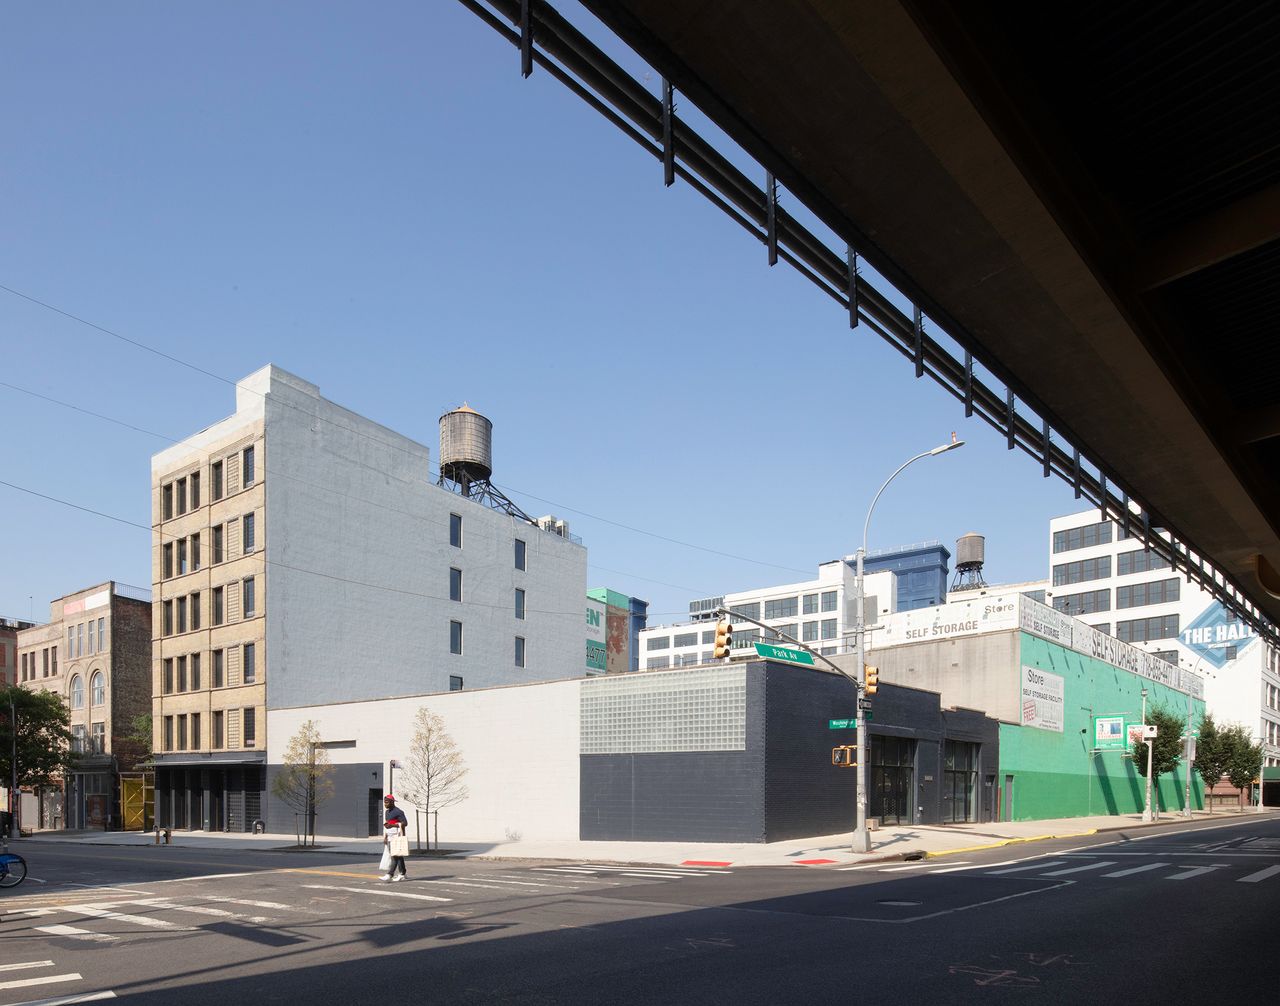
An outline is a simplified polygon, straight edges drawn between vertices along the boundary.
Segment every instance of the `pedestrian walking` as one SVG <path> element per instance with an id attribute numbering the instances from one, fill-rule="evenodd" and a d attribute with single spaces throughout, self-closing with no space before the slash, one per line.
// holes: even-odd
<path id="1" fill-rule="evenodd" d="M 407 854 L 407 817 L 396 805 L 395 797 L 388 793 L 384 798 L 384 842 L 391 854 L 390 866 L 387 873 L 381 875 L 382 882 L 402 881 L 406 879 L 407 873 L 405 858 Z"/>

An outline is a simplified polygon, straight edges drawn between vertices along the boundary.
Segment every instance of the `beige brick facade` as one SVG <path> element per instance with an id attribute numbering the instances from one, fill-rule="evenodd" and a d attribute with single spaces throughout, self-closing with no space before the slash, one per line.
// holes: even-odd
<path id="1" fill-rule="evenodd" d="M 160 755 L 264 750 L 265 746 L 265 619 L 266 578 L 265 555 L 267 456 L 261 420 L 193 449 L 189 455 L 152 474 L 153 561 L 153 654 L 151 695 L 155 751 Z M 252 680 L 246 680 L 248 664 L 252 667 Z M 244 610 L 248 598 L 252 598 L 252 610 Z M 254 735 L 246 738 L 246 725 Z"/>

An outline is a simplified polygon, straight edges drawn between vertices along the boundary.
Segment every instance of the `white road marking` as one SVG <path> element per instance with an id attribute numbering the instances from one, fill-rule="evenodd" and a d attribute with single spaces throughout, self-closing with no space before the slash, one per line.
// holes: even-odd
<path id="1" fill-rule="evenodd" d="M 93 918 L 100 918 L 124 921 L 144 927 L 174 931 L 192 931 L 192 927 L 181 926 L 174 923 L 139 915 L 134 915 L 113 911 L 106 907 L 83 905 L 61 905 L 63 906 L 26 910 L 25 914 L 36 916 L 45 916 L 63 913 L 81 915 Z M 122 903 L 110 903 L 113 907 Z"/>
<path id="2" fill-rule="evenodd" d="M 21 1003 L 13 1004 L 13 1006 L 71 1006 L 75 1004 L 107 1000 L 116 998 L 115 992 L 109 990 L 92 993 L 88 993 L 26 1001 Z"/>
<path id="3" fill-rule="evenodd" d="M 1115 865 L 1115 861 L 1105 860 L 1094 863 L 1089 863 L 1079 866 L 1045 872 L 1041 876 L 1054 877 L 1097 869 L 1108 866 Z"/>
<path id="4" fill-rule="evenodd" d="M 881 865 L 877 863 L 870 863 L 868 864 L 864 864 L 840 868 L 836 868 L 836 872 L 846 872 L 875 869 Z"/>
<path id="5" fill-rule="evenodd" d="M 466 888 L 476 888 L 490 890 L 510 890 L 507 886 L 500 884 L 469 881 L 457 881 L 450 879 L 432 879 L 413 880 L 414 884 L 432 884 Z"/>
<path id="6" fill-rule="evenodd" d="M 987 871 L 987 875 L 1000 875 L 1025 871 L 1051 866 L 1059 865 L 1066 860 L 1050 860 L 1046 861 L 1033 862 L 1029 865 L 1023 865 L 1018 867 Z"/>
<path id="7" fill-rule="evenodd" d="M 704 875 L 704 871 L 662 867 L 640 867 L 602 866 L 596 868 L 604 871 L 628 873 L 629 872 L 651 872 L 665 875 L 698 876 Z M 719 871 L 723 873 L 732 871 Z"/>
<path id="8" fill-rule="evenodd" d="M 981 868 L 982 867 L 973 867 L 966 865 L 958 865 L 932 870 L 930 875 L 943 874 Z"/>
<path id="9" fill-rule="evenodd" d="M 1272 866 L 1242 878 L 1238 878 L 1238 882 L 1256 883 L 1266 879 L 1280 872 L 1280 866 Z"/>
<path id="10" fill-rule="evenodd" d="M 879 872 L 892 873 L 923 869 L 935 867 L 937 863 L 929 862 L 920 862 L 902 866 L 883 869 Z"/>
<path id="11" fill-rule="evenodd" d="M 94 932 L 66 925 L 33 926 L 33 929 L 50 935 L 95 942 L 113 942 L 118 941 L 118 937 L 113 935 Z"/>
<path id="12" fill-rule="evenodd" d="M 25 962 L 0 965 L 0 971 L 12 971 L 43 967 L 52 967 L 55 963 L 51 960 Z"/>
<path id="13" fill-rule="evenodd" d="M 204 900 L 220 904 L 232 904 L 253 907 L 302 912 L 310 912 L 314 910 L 276 902 L 232 898 L 200 894 L 199 897 Z"/>
<path id="14" fill-rule="evenodd" d="M 597 871 L 593 869 L 577 867 L 553 867 L 551 868 L 534 868 L 540 872 L 553 872 L 562 873 L 596 875 Z"/>
<path id="15" fill-rule="evenodd" d="M 1166 862 L 1156 862 L 1104 874 L 1103 876 L 1109 878 L 1119 878 L 1148 871 L 1170 865 Z"/>
<path id="16" fill-rule="evenodd" d="M 325 885 L 301 885 L 305 888 L 311 889 L 334 890 L 381 896 L 389 896 L 436 902 L 450 902 L 454 899 L 373 888 L 362 888 Z"/>
<path id="17" fill-rule="evenodd" d="M 15 989 L 62 982 L 82 980 L 82 975 L 78 973 L 63 974 L 0 982 L 0 990 Z"/>
<path id="18" fill-rule="evenodd" d="M 651 873 L 635 873 L 625 872 L 617 875 L 642 879 L 683 879 L 681 875 L 676 874 L 670 875 Z"/>
<path id="19" fill-rule="evenodd" d="M 142 905 L 168 911 L 174 911 L 205 915 L 235 920 L 241 920 L 254 924 L 266 924 L 272 922 L 272 918 L 259 916 L 250 916 L 225 910 L 200 906 L 193 906 L 183 905 L 165 898 L 149 898 L 134 901 L 129 904 Z"/>
<path id="20" fill-rule="evenodd" d="M 1166 880 L 1183 880 L 1202 875 L 1211 872 L 1216 869 L 1227 866 L 1229 864 L 1212 864 L 1212 865 L 1200 867 L 1194 867 L 1187 869 L 1183 872 L 1165 877 Z"/>
<path id="21" fill-rule="evenodd" d="M 153 883 L 172 883 L 189 882 L 222 879 L 242 878 L 276 871 L 267 870 L 265 871 L 254 871 L 205 875 L 189 877 L 173 878 L 157 881 Z"/>
<path id="22" fill-rule="evenodd" d="M 484 879 L 495 883 L 519 886 L 542 888 L 560 889 L 564 889 L 564 885 L 533 882 L 489 875 L 485 875 Z"/>

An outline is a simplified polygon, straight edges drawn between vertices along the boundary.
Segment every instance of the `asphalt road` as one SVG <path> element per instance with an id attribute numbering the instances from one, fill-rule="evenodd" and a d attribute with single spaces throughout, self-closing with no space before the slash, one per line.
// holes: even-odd
<path id="1" fill-rule="evenodd" d="M 1278 984 L 1265 946 L 1280 906 L 1280 819 L 1225 816 L 1221 821 L 1018 846 L 915 863 L 888 863 L 852 868 L 641 868 L 588 864 L 413 860 L 408 883 L 380 884 L 371 859 L 343 855 L 83 846 L 30 841 L 14 845 L 30 862 L 32 880 L 0 897 L 0 1005 L 94 1001 L 112 996 L 144 1003 L 358 1003 L 398 1000 L 438 1003 L 935 1003 L 1014 1000 L 1172 1002 L 1205 994 L 1225 1002 L 1274 1001 Z"/>

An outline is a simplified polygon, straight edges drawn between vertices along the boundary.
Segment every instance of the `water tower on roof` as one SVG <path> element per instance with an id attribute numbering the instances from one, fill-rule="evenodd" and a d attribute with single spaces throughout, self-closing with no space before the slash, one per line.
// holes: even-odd
<path id="1" fill-rule="evenodd" d="M 492 449 L 492 422 L 465 403 L 460 407 L 440 416 L 440 476 L 437 484 L 456 492 L 465 498 L 488 504 L 493 509 L 502 511 L 533 524 L 538 523 L 523 511 L 490 481 L 493 472 Z"/>
<path id="2" fill-rule="evenodd" d="M 964 535 L 957 539 L 956 564 L 956 576 L 951 588 L 953 591 L 982 588 L 987 586 L 983 577 L 983 570 L 985 558 L 985 536 L 972 532 Z"/>

